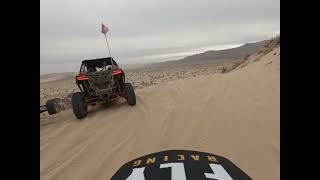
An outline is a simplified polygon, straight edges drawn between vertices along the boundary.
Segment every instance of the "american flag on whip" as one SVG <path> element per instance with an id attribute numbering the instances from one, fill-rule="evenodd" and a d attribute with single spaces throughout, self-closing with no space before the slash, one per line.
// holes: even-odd
<path id="1" fill-rule="evenodd" d="M 106 34 L 109 30 L 102 22 L 102 25 L 101 32 L 106 35 Z"/>

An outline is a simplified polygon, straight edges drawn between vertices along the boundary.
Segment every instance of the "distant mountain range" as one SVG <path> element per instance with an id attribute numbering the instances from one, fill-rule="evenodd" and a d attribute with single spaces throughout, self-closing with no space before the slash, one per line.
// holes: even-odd
<path id="1" fill-rule="evenodd" d="M 254 43 L 248 43 L 243 45 L 239 47 L 229 49 L 221 50 L 216 50 L 218 51 L 213 50 L 207 51 L 203 53 L 192 55 L 184 58 L 182 61 L 202 60 L 206 60 L 213 59 L 211 60 L 234 59 L 240 59 L 244 58 L 246 54 L 250 54 L 254 52 L 259 48 L 266 44 L 269 41 L 267 40 L 263 41 Z"/>
<path id="2" fill-rule="evenodd" d="M 255 52 L 258 49 L 264 46 L 269 40 L 265 40 L 263 41 L 252 43 L 247 43 L 241 46 L 235 48 L 220 50 L 212 50 L 197 54 L 191 55 L 179 60 L 169 61 L 164 62 L 160 63 L 156 63 L 156 64 L 160 65 L 179 64 L 186 64 L 203 63 L 211 61 L 226 60 L 232 60 L 243 59 L 247 54 L 251 54 Z"/>

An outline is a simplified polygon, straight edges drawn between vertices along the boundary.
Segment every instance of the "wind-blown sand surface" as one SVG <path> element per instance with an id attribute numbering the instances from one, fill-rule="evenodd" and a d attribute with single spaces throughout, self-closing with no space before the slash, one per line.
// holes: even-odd
<path id="1" fill-rule="evenodd" d="M 133 107 L 127 105 L 125 101 L 120 101 L 113 105 L 93 108 L 86 118 L 80 121 L 76 120 L 71 110 L 67 110 L 52 116 L 41 125 L 40 132 L 40 177 L 44 180 L 62 179 L 67 180 L 103 180 L 108 179 L 126 162 L 143 155 L 164 150 L 175 149 L 183 149 L 210 152 L 228 158 L 254 179 L 264 180 L 275 179 L 280 179 L 280 46 L 264 56 L 260 55 L 253 55 L 244 65 L 237 68 L 228 73 L 211 73 L 165 82 L 142 88 L 136 88 L 137 104 Z"/>

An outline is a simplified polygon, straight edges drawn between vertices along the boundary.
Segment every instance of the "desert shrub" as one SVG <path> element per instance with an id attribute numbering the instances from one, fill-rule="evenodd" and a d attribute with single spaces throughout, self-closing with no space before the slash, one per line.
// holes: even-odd
<path id="1" fill-rule="evenodd" d="M 223 66 L 221 70 L 221 73 L 226 73 L 227 69 L 227 68 Z"/>
<path id="2" fill-rule="evenodd" d="M 250 56 L 251 55 L 247 53 L 244 57 L 244 60 L 247 60 Z"/>

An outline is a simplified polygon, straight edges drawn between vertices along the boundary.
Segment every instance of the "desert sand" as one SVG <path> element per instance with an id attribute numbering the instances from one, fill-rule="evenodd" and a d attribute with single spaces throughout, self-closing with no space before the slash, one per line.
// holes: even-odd
<path id="1" fill-rule="evenodd" d="M 254 179 L 264 180 L 275 179 L 280 179 L 280 47 L 278 46 L 265 53 L 256 53 L 252 55 L 244 62 L 230 71 L 222 70 L 219 66 L 209 65 L 187 66 L 183 68 L 139 71 L 126 73 L 129 80 L 134 83 L 137 99 L 137 105 L 132 107 L 121 100 L 112 105 L 96 106 L 90 109 L 88 116 L 82 120 L 77 120 L 70 109 L 66 106 L 64 111 L 54 115 L 41 114 L 40 127 L 40 177 L 44 180 L 107 180 L 126 162 L 143 155 L 164 150 L 181 149 L 209 152 L 228 158 Z M 72 78 L 41 83 L 42 104 L 48 98 L 56 96 L 64 97 L 67 104 L 67 94 L 77 90 Z"/>

